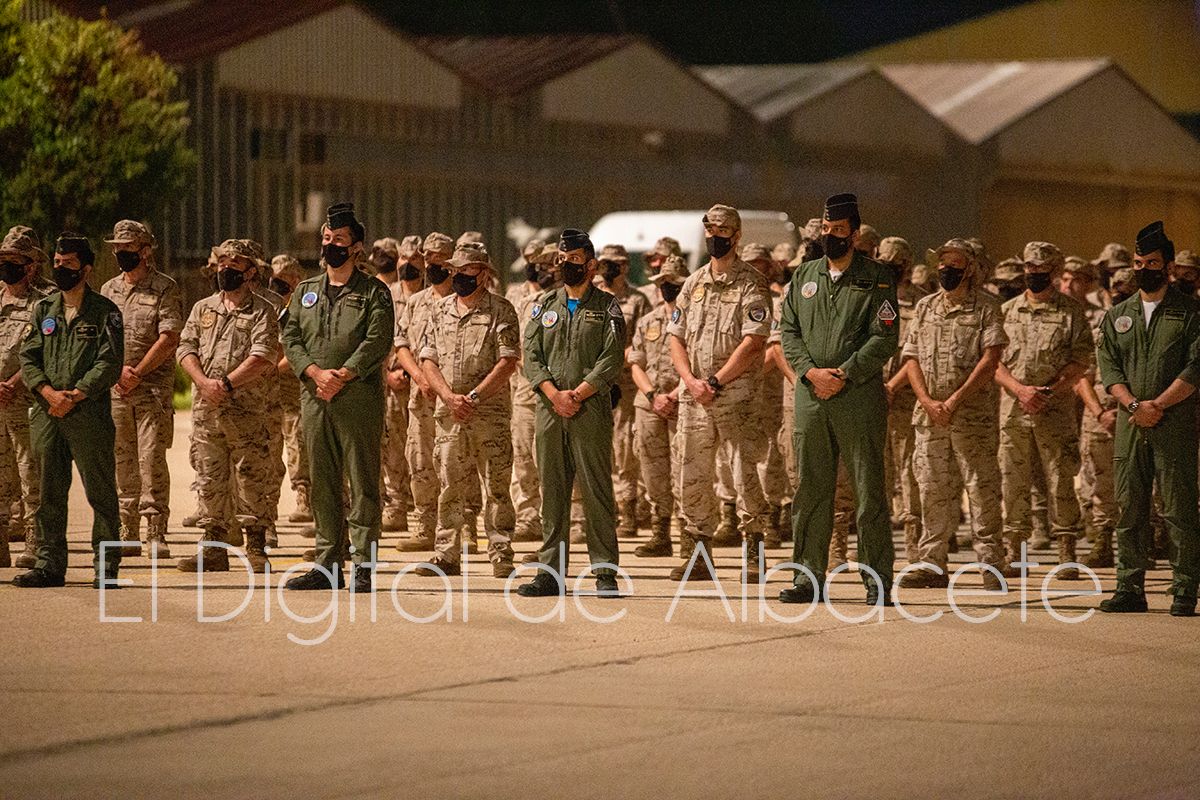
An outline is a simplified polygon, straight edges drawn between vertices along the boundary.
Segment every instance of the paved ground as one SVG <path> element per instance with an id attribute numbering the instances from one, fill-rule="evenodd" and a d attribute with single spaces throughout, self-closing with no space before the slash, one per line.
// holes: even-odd
<path id="1" fill-rule="evenodd" d="M 1116 618 L 1097 614 L 1075 625 L 1057 621 L 1033 599 L 1023 615 L 1019 598 L 964 597 L 964 613 L 1000 612 L 993 621 L 974 625 L 952 615 L 945 591 L 902 592 L 912 614 L 945 613 L 937 622 L 918 625 L 892 609 L 870 622 L 846 624 L 823 607 L 801 622 L 760 621 L 758 602 L 749 601 L 742 621 L 733 549 L 717 552 L 735 622 L 717 597 L 683 598 L 671 612 L 676 586 L 664 578 L 671 561 L 625 559 L 635 581 L 635 596 L 618 601 L 582 600 L 589 613 L 627 612 L 614 624 L 592 623 L 569 601 L 562 620 L 535 625 L 516 620 L 482 556 L 471 561 L 465 610 L 460 579 L 453 579 L 452 620 L 421 624 L 404 619 L 385 594 L 377 594 L 377 621 L 370 622 L 371 597 L 339 598 L 336 621 L 294 622 L 283 612 L 278 595 L 254 594 L 244 612 L 226 623 L 198 623 L 195 578 L 166 569 L 159 574 L 157 622 L 152 622 L 149 562 L 133 558 L 122 573 L 139 585 L 106 596 L 108 614 L 146 616 L 142 623 L 100 623 L 97 593 L 90 589 L 84 531 L 90 519 L 78 490 L 73 495 L 71 585 L 39 592 L 0 588 L 0 669 L 9 677 L 0 691 L 0 797 L 597 797 L 916 797 L 1193 798 L 1200 794 L 1200 704 L 1196 690 L 1200 621 L 1167 617 L 1166 572 L 1156 572 L 1151 614 Z M 187 554 L 196 535 L 177 524 L 190 505 L 184 415 L 173 452 L 175 515 L 170 542 L 176 555 Z M 434 582 L 407 576 L 396 595 L 409 615 L 433 615 L 447 601 Z M 246 576 L 222 575 L 208 581 L 203 603 L 211 615 L 234 609 L 244 595 Z M 860 586 L 851 574 L 836 582 L 834 610 L 844 615 L 862 613 Z M 286 527 L 276 571 L 295 565 L 308 540 Z M 297 616 L 327 612 L 329 596 L 283 598 Z M 1064 614 L 1085 614 L 1099 599 L 1067 597 L 1053 604 Z M 511 599 L 529 614 L 552 610 L 554 601 Z M 287 637 L 316 639 L 331 628 L 327 641 L 307 647 Z M 767 594 L 771 599 L 786 579 L 776 577 Z M 1111 570 L 1100 572 L 1106 591 L 1112 584 Z M 383 570 L 389 583 L 401 564 Z M 771 611 L 793 613 L 768 599 Z M 963 583 L 980 587 L 974 572 Z"/>

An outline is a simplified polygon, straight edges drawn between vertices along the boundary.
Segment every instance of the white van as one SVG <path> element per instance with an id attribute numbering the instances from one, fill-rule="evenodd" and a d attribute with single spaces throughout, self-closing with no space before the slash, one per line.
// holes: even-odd
<path id="1" fill-rule="evenodd" d="M 589 235 L 597 250 L 608 244 L 620 244 L 625 246 L 630 256 L 630 274 L 633 284 L 645 283 L 644 255 L 662 236 L 670 236 L 678 240 L 690 270 L 695 270 L 708 260 L 704 239 L 703 218 L 707 210 L 683 211 L 622 211 L 609 213 L 600 218 L 590 230 Z M 797 243 L 796 229 L 786 213 L 774 211 L 739 210 L 742 224 L 741 244 L 755 242 L 771 248 L 782 242 Z"/>

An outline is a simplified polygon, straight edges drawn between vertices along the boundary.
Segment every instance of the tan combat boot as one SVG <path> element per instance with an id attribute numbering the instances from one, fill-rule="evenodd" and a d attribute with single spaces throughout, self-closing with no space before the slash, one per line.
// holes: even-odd
<path id="1" fill-rule="evenodd" d="M 401 509 L 390 507 L 384 510 L 382 517 L 381 530 L 385 532 L 400 532 L 407 529 L 407 514 Z"/>
<path id="2" fill-rule="evenodd" d="M 9 527 L 7 522 L 0 526 L 0 568 L 6 568 L 12 566 L 9 537 Z"/>
<path id="3" fill-rule="evenodd" d="M 14 566 L 23 569 L 31 569 L 37 564 L 37 554 L 38 544 L 35 527 L 32 523 L 26 523 L 24 531 L 24 537 L 25 547 L 24 551 L 14 562 Z"/>
<path id="4" fill-rule="evenodd" d="M 143 555 L 148 558 L 170 559 L 171 555 L 166 538 L 166 517 L 159 515 L 148 518 L 146 539 L 143 548 Z"/>
<path id="5" fill-rule="evenodd" d="M 296 504 L 295 508 L 288 518 L 288 521 L 294 523 L 310 523 L 315 521 L 311 510 L 308 487 L 301 486 L 297 488 L 296 495 Z"/>
<path id="6" fill-rule="evenodd" d="M 830 571 L 847 563 L 848 549 L 848 532 L 843 526 L 835 524 L 832 533 L 828 553 L 828 565 L 827 570 Z"/>
<path id="7" fill-rule="evenodd" d="M 671 520 L 668 516 L 653 520 L 651 527 L 652 533 L 650 540 L 638 546 L 633 554 L 638 557 L 655 557 L 672 556 L 673 550 L 670 535 Z"/>
<path id="8" fill-rule="evenodd" d="M 764 536 L 760 532 L 746 535 L 746 562 L 745 583 L 749 585 L 757 585 L 760 581 L 760 557 L 765 560 L 765 555 L 761 555 Z"/>
<path id="9" fill-rule="evenodd" d="M 140 515 L 136 513 L 130 515 L 122 515 L 120 521 L 119 537 L 122 542 L 140 542 Z M 123 553 L 133 554 L 132 547 L 127 551 L 123 551 Z"/>
<path id="10" fill-rule="evenodd" d="M 742 537 L 738 527 L 738 518 L 736 504 L 722 502 L 721 507 L 721 520 L 711 541 L 711 546 L 741 546 Z"/>
<path id="11" fill-rule="evenodd" d="M 792 503 L 786 502 L 780 508 L 780 533 L 782 542 L 786 543 L 793 541 L 793 530 Z"/>
<path id="12" fill-rule="evenodd" d="M 265 549 L 266 544 L 265 540 L 266 536 L 265 528 L 258 526 L 246 528 L 244 532 L 245 538 L 245 553 L 254 573 L 264 573 L 269 566 L 269 561 Z"/>
<path id="13" fill-rule="evenodd" d="M 689 580 L 702 581 L 715 581 L 716 577 L 708 566 L 708 562 L 701 556 L 697 554 L 695 563 L 689 576 Z M 673 581 L 682 581 L 688 565 L 688 560 L 685 560 L 670 571 L 669 578 Z M 702 551 L 708 554 L 710 561 L 712 556 L 710 542 L 706 539 L 696 537 L 694 541 L 693 551 Z"/>
<path id="14" fill-rule="evenodd" d="M 686 561 L 690 558 L 695 546 L 695 539 L 686 529 L 686 525 L 680 525 L 680 557 Z"/>
<path id="15" fill-rule="evenodd" d="M 1076 561 L 1076 537 L 1071 534 L 1063 534 L 1058 536 L 1058 547 L 1059 563 L 1063 564 Z M 1078 580 L 1080 577 L 1078 569 L 1074 567 L 1058 570 L 1057 577 L 1063 580 Z"/>
<path id="16" fill-rule="evenodd" d="M 1090 568 L 1111 568 L 1115 565 L 1112 547 L 1113 532 L 1110 528 L 1105 530 L 1097 530 L 1090 555 L 1081 563 Z"/>
<path id="17" fill-rule="evenodd" d="M 176 566 L 179 571 L 188 572 L 210 572 L 229 571 L 228 550 L 222 547 L 205 547 L 203 551 L 203 564 L 200 563 L 199 554 L 182 558 L 177 561 Z M 209 528 L 199 541 L 223 542 L 227 534 L 225 530 L 220 528 Z"/>
<path id="18" fill-rule="evenodd" d="M 769 505 L 767 526 L 763 538 L 764 545 L 768 548 L 778 548 L 782 546 L 782 536 L 780 528 L 781 522 L 781 508 L 776 505 Z"/>
<path id="19" fill-rule="evenodd" d="M 916 564 L 919 560 L 919 542 L 921 533 L 919 521 L 912 520 L 904 523 L 905 549 L 906 558 L 910 564 Z"/>
<path id="20" fill-rule="evenodd" d="M 618 538 L 637 538 L 639 534 L 636 517 L 636 500 L 629 502 L 623 502 L 618 511 L 619 522 L 616 531 Z"/>

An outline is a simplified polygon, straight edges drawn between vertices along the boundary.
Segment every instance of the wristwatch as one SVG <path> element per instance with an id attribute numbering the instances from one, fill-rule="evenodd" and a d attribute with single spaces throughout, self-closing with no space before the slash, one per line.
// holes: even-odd
<path id="1" fill-rule="evenodd" d="M 707 384 L 713 389 L 715 393 L 719 392 L 723 387 L 715 375 L 712 375 L 707 380 Z"/>
<path id="2" fill-rule="evenodd" d="M 1134 400 L 1128 404 L 1127 409 L 1128 413 L 1133 414 L 1140 406 L 1140 401 Z"/>
<path id="3" fill-rule="evenodd" d="M 472 404 L 476 404 L 480 401 L 480 396 L 477 390 L 473 389 L 467 394 L 467 398 Z"/>
<path id="4" fill-rule="evenodd" d="M 228 376 L 223 376 L 221 380 L 223 386 L 228 393 L 231 393 L 235 390 Z"/>
<path id="5" fill-rule="evenodd" d="M 653 404 L 656 394 L 652 389 L 643 393 L 646 399 L 652 404 Z"/>

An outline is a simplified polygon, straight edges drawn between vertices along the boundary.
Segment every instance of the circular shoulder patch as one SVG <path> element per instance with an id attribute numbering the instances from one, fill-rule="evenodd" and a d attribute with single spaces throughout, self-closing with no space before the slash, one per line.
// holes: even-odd
<path id="1" fill-rule="evenodd" d="M 1114 327 L 1117 332 L 1122 334 L 1128 332 L 1132 327 L 1132 318 L 1126 315 L 1122 315 L 1114 320 Z"/>
<path id="2" fill-rule="evenodd" d="M 530 319 L 537 319 L 542 311 L 542 306 L 535 303 L 532 307 L 530 313 Z"/>
<path id="3" fill-rule="evenodd" d="M 766 319 L 767 313 L 765 307 L 761 306 L 756 306 L 749 309 L 747 313 L 748 318 L 753 322 L 760 323 Z"/>
<path id="4" fill-rule="evenodd" d="M 305 308 L 311 308 L 317 303 L 318 297 L 317 293 L 313 291 L 309 291 L 304 294 L 301 299 L 301 305 Z"/>
<path id="5" fill-rule="evenodd" d="M 681 309 L 677 308 L 672 311 L 671 317 L 671 323 L 677 323 L 681 316 Z"/>
<path id="6" fill-rule="evenodd" d="M 544 327 L 548 329 L 553 327 L 558 322 L 558 315 L 556 311 L 551 310 L 546 312 L 542 317 L 542 323 Z"/>
<path id="7" fill-rule="evenodd" d="M 56 329 L 56 320 L 53 318 L 45 318 L 41 324 L 41 331 L 43 335 L 52 335 Z"/>
<path id="8" fill-rule="evenodd" d="M 803 298 L 808 299 L 814 297 L 818 288 L 816 282 L 812 281 L 804 283 L 801 289 L 801 294 Z"/>

